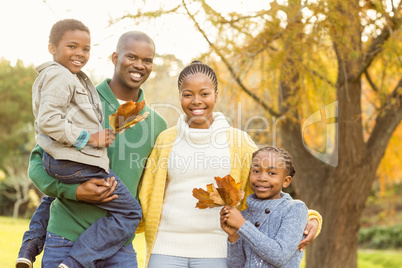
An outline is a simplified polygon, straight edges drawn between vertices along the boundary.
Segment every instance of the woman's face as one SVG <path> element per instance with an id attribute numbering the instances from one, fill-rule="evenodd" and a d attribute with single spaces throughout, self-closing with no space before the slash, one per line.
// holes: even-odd
<path id="1" fill-rule="evenodd" d="M 211 80 L 208 76 L 202 73 L 195 73 L 197 74 L 192 74 L 185 77 L 181 85 L 180 90 L 180 95 L 181 105 L 184 112 L 188 118 L 188 123 L 191 128 L 197 128 L 208 129 L 213 121 L 213 112 L 214 108 L 217 98 L 218 93 L 215 90 L 215 86 Z"/>

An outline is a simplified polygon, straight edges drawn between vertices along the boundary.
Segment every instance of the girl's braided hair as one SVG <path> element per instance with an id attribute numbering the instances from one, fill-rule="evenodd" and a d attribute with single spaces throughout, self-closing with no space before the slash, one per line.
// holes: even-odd
<path id="1" fill-rule="evenodd" d="M 213 69 L 206 64 L 202 63 L 201 61 L 195 60 L 189 65 L 184 68 L 181 72 L 178 79 L 178 89 L 180 90 L 183 80 L 189 75 L 200 73 L 207 75 L 211 80 L 213 83 L 215 87 L 215 91 L 217 91 L 218 87 L 217 77 Z"/>
<path id="2" fill-rule="evenodd" d="M 268 146 L 259 149 L 253 153 L 252 158 L 253 159 L 259 153 L 263 151 L 272 152 L 273 152 L 279 155 L 280 159 L 282 159 L 285 165 L 285 169 L 287 170 L 289 176 L 293 178 L 296 172 L 296 171 L 294 167 L 292 158 L 289 153 L 285 150 L 278 147 Z"/>

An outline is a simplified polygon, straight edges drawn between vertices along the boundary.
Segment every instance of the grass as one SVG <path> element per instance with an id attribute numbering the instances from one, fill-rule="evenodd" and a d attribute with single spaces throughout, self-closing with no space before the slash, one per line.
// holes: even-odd
<path id="1" fill-rule="evenodd" d="M 25 219 L 15 219 L 8 217 L 4 217 L 0 216 L 0 268 L 10 268 L 15 267 L 15 263 L 22 240 L 23 234 L 28 228 L 29 224 L 29 220 Z M 137 252 L 138 267 L 144 267 L 144 263 L 145 241 L 143 234 L 139 234 L 141 235 L 137 235 L 134 241 L 134 248 Z M 33 267 L 37 268 L 41 267 L 42 254 L 37 257 Z"/>
<path id="2" fill-rule="evenodd" d="M 23 219 L 13 219 L 9 217 L 0 217 L 0 267 L 5 268 L 10 268 L 15 267 L 15 263 L 23 234 L 27 229 L 29 224 L 29 220 Z M 402 251 L 392 250 L 359 250 L 358 255 L 358 268 L 398 268 L 402 267 Z M 145 246 L 144 237 L 142 234 L 137 236 L 134 242 L 134 247 L 137 252 L 137 256 L 139 265 L 138 267 L 144 267 L 144 258 Z M 40 255 L 34 264 L 34 268 L 39 268 L 41 263 L 42 256 Z M 305 268 L 304 264 L 302 264 L 302 268 Z"/>

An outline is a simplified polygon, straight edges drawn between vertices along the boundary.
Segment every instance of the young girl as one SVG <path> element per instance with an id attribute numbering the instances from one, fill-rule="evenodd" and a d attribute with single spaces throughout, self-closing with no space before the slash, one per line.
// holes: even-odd
<path id="1" fill-rule="evenodd" d="M 308 212 L 307 208 L 302 201 L 292 199 L 289 194 L 284 193 L 280 190 L 289 186 L 295 173 L 291 157 L 285 150 L 274 147 L 266 147 L 256 151 L 253 155 L 249 179 L 250 187 L 255 193 L 247 197 L 248 208 L 242 212 L 231 206 L 225 206 L 221 211 L 221 227 L 228 235 L 228 267 L 234 268 L 239 267 L 299 267 L 304 253 L 297 250 L 299 244 L 302 239 L 304 228 L 307 222 Z"/>
<path id="2" fill-rule="evenodd" d="M 213 112 L 218 95 L 216 73 L 207 65 L 196 61 L 183 69 L 178 78 L 178 85 L 181 103 L 184 114 L 179 118 L 177 126 L 164 131 L 158 137 L 152 152 L 147 162 L 147 166 L 143 175 L 139 196 L 143 212 L 143 218 L 137 232 L 145 231 L 146 245 L 146 267 L 152 268 L 181 267 L 204 267 L 227 268 L 227 235 L 220 227 L 219 208 L 214 208 L 201 210 L 195 208 L 196 200 L 192 195 L 192 188 L 203 188 L 207 184 L 214 183 L 214 177 L 218 176 L 222 177 L 229 174 L 238 181 L 243 181 L 242 188 L 247 196 L 252 193 L 248 180 L 252 153 L 258 148 L 245 132 L 231 127 L 222 113 Z M 244 201 L 239 208 L 244 209 L 246 205 Z"/>

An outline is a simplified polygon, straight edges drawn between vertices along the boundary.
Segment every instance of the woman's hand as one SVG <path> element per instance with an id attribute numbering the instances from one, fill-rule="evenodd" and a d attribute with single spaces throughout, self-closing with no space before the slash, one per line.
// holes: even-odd
<path id="1" fill-rule="evenodd" d="M 298 247 L 299 250 L 302 251 L 307 247 L 307 245 L 313 241 L 316 235 L 318 228 L 319 223 L 318 223 L 317 219 L 311 219 L 307 224 L 305 228 L 304 233 L 306 236 L 300 243 Z"/>
<path id="2" fill-rule="evenodd" d="M 117 184 L 114 177 L 105 179 L 91 179 L 79 185 L 76 191 L 76 197 L 78 201 L 83 201 L 85 202 L 97 204 L 111 201 L 119 197 L 113 193 L 116 188 Z"/>

